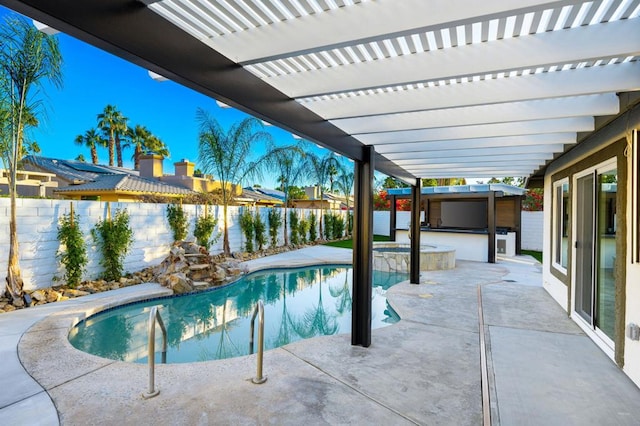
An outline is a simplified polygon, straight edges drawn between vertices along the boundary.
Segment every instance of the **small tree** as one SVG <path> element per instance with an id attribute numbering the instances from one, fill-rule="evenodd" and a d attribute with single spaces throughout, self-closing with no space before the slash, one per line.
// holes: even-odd
<path id="1" fill-rule="evenodd" d="M 252 253 L 254 250 L 253 244 L 255 233 L 255 229 L 254 225 L 253 216 L 251 212 L 248 208 L 245 208 L 240 218 L 240 226 L 243 233 L 245 237 L 245 248 L 247 252 Z"/>
<path id="2" fill-rule="evenodd" d="M 255 239 L 258 249 L 259 250 L 263 250 L 264 246 L 266 246 L 267 242 L 266 231 L 266 225 L 261 216 L 259 209 L 256 210 L 254 217 L 254 225 Z"/>
<path id="3" fill-rule="evenodd" d="M 289 212 L 290 234 L 291 232 L 290 240 L 291 244 L 295 245 L 299 245 L 299 234 L 298 236 L 299 229 L 298 225 L 299 221 L 298 214 L 294 209 Z"/>
<path id="4" fill-rule="evenodd" d="M 303 217 L 299 219 L 298 227 L 299 239 L 301 244 L 306 244 L 307 242 L 307 237 L 309 230 L 310 222 L 306 219 Z"/>
<path id="5" fill-rule="evenodd" d="M 91 234 L 101 253 L 102 257 L 100 264 L 104 269 L 104 279 L 109 280 L 118 280 L 122 275 L 123 271 L 124 259 L 133 241 L 133 232 L 129 225 L 129 216 L 126 210 L 116 210 L 113 219 L 107 218 L 107 220 L 99 221 L 91 231 Z"/>
<path id="6" fill-rule="evenodd" d="M 62 216 L 59 223 L 57 237 L 60 243 L 60 250 L 57 256 L 65 269 L 65 282 L 72 288 L 76 286 L 80 283 L 85 267 L 88 262 L 88 258 L 84 238 L 79 226 L 79 216 L 72 211 Z"/>
<path id="7" fill-rule="evenodd" d="M 275 209 L 276 208 L 271 208 L 268 213 L 269 231 L 270 243 L 271 247 L 277 247 L 277 241 L 278 233 L 279 229 L 282 224 L 282 216 L 279 210 Z"/>
<path id="8" fill-rule="evenodd" d="M 309 216 L 309 239 L 311 242 L 315 242 L 318 238 L 317 227 L 317 219 L 315 213 L 312 211 Z"/>
<path id="9" fill-rule="evenodd" d="M 174 241 L 181 241 L 187 238 L 188 231 L 188 219 L 186 214 L 181 204 L 168 204 L 166 213 L 168 221 L 173 234 Z"/>
<path id="10" fill-rule="evenodd" d="M 210 215 L 208 211 L 208 206 L 206 206 L 204 215 L 199 216 L 196 220 L 194 231 L 194 235 L 196 238 L 198 244 L 208 249 L 211 243 L 216 243 L 219 237 L 219 234 L 217 234 L 212 238 L 213 233 L 217 225 L 217 219 Z"/>
<path id="11" fill-rule="evenodd" d="M 328 213 L 324 215 L 324 228 L 323 230 L 325 240 L 329 240 L 333 239 L 333 221 L 334 217 L 332 213 Z"/>
<path id="12" fill-rule="evenodd" d="M 345 224 L 343 217 L 341 215 L 335 214 L 337 215 L 333 215 L 332 221 L 332 235 L 334 239 L 342 238 L 344 234 Z"/>

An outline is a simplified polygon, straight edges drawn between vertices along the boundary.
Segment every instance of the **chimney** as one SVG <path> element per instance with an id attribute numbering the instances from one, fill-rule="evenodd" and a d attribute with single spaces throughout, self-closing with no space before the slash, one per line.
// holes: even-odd
<path id="1" fill-rule="evenodd" d="M 160 155 L 151 154 L 153 155 L 144 155 L 140 156 L 139 163 L 139 176 L 147 178 L 158 178 L 163 176 L 163 161 L 164 157 Z"/>
<path id="2" fill-rule="evenodd" d="M 318 186 L 309 186 L 305 187 L 305 194 L 307 195 L 308 199 L 313 200 L 319 199 L 319 194 L 320 194 Z"/>
<path id="3" fill-rule="evenodd" d="M 174 163 L 175 172 L 175 176 L 193 177 L 194 169 L 195 164 L 191 162 L 187 159 L 183 159 L 179 162 Z"/>

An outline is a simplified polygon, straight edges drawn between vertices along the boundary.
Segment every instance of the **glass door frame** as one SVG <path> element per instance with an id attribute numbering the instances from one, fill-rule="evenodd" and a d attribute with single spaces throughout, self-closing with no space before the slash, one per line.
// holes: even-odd
<path id="1" fill-rule="evenodd" d="M 613 340 L 595 325 L 596 320 L 597 276 L 598 275 L 597 266 L 599 262 L 598 243 L 598 210 L 597 206 L 599 195 L 598 176 L 609 171 L 617 169 L 617 158 L 614 157 L 610 159 L 576 173 L 572 176 L 573 190 L 571 195 L 572 205 L 577 207 L 572 212 L 572 242 L 571 246 L 572 254 L 572 263 L 571 267 L 572 273 L 571 283 L 572 289 L 570 300 L 571 309 L 571 317 L 580 327 L 610 358 L 614 358 L 615 345 Z M 577 233 L 578 225 L 577 221 L 578 215 L 577 209 L 578 203 L 578 179 L 582 178 L 590 174 L 594 176 L 594 215 L 593 220 L 594 222 L 592 240 L 593 245 L 592 256 L 592 311 L 591 322 L 584 319 L 576 310 L 577 267 L 578 263 L 577 254 Z"/>

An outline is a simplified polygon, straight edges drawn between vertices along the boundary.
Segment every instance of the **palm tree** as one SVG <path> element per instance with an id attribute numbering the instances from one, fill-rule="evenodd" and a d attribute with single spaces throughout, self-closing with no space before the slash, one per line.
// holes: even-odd
<path id="1" fill-rule="evenodd" d="M 336 183 L 337 188 L 341 195 L 344 195 L 347 209 L 348 210 L 350 206 L 349 205 L 351 194 L 353 189 L 354 181 L 354 175 L 353 171 L 349 172 L 350 171 L 342 170 L 344 171 L 340 174 Z"/>
<path id="2" fill-rule="evenodd" d="M 139 160 L 141 155 L 150 154 L 157 154 L 167 158 L 170 155 L 167 147 L 160 139 L 155 136 L 144 126 L 140 125 L 137 125 L 133 128 L 128 128 L 128 141 L 124 146 L 125 148 L 134 147 L 134 153 L 132 157 L 134 161 L 134 169 L 139 170 Z"/>
<path id="3" fill-rule="evenodd" d="M 77 135 L 74 141 L 78 145 L 89 147 L 93 164 L 98 164 L 98 159 L 97 148 L 98 146 L 102 147 L 106 146 L 106 141 L 102 137 L 96 130 L 95 128 L 91 128 L 82 135 Z"/>
<path id="4" fill-rule="evenodd" d="M 235 124 L 226 132 L 218 122 L 203 109 L 197 109 L 197 119 L 200 127 L 199 138 L 199 161 L 204 172 L 214 174 L 221 182 L 221 199 L 223 207 L 223 250 L 226 255 L 230 254 L 228 227 L 228 207 L 234 198 L 235 187 L 240 184 L 247 178 L 258 178 L 260 174 L 260 167 L 264 161 L 264 157 L 254 161 L 248 161 L 257 144 L 271 142 L 271 135 L 262 130 L 263 126 L 260 120 L 253 118 L 247 118 Z"/>
<path id="5" fill-rule="evenodd" d="M 337 187 L 340 192 L 345 198 L 346 207 L 347 211 L 347 235 L 350 235 L 353 227 L 353 216 L 351 212 L 349 212 L 350 206 L 350 199 L 354 184 L 354 171 L 347 171 L 343 166 L 342 172 L 338 178 Z"/>
<path id="6" fill-rule="evenodd" d="M 287 212 L 291 187 L 297 183 L 307 172 L 308 166 L 305 160 L 305 153 L 301 146 L 293 146 L 274 148 L 271 149 L 267 156 L 267 168 L 271 169 L 279 174 L 278 180 L 284 193 L 284 245 L 289 246 L 289 239 L 287 227 L 288 216 Z"/>
<path id="7" fill-rule="evenodd" d="M 121 136 L 126 133 L 127 129 L 126 122 L 127 122 L 127 118 L 123 116 L 121 112 L 117 110 L 117 107 L 113 105 L 107 105 L 102 113 L 97 115 L 98 122 L 98 126 L 108 138 L 109 162 L 109 166 L 114 166 L 114 150 L 117 150 L 118 160 L 118 167 L 122 167 L 122 159 Z"/>
<path id="8" fill-rule="evenodd" d="M 310 170 L 313 179 L 314 179 L 320 190 L 320 199 L 321 213 L 319 223 L 319 230 L 320 238 L 323 238 L 324 199 L 324 186 L 328 179 L 333 168 L 338 169 L 340 165 L 333 152 L 329 152 L 326 156 L 321 157 L 312 153 L 308 154 L 309 158 Z"/>
<path id="9" fill-rule="evenodd" d="M 0 153 L 4 166 L 8 171 L 8 183 L 10 199 L 10 220 L 9 224 L 10 240 L 6 292 L 15 301 L 21 298 L 23 293 L 23 282 L 18 257 L 19 249 L 16 220 L 16 187 L 18 163 L 23 153 L 23 145 L 28 128 L 37 124 L 36 113 L 43 102 L 36 97 L 40 92 L 35 89 L 46 81 L 55 87 L 62 86 L 62 59 L 57 39 L 39 31 L 25 19 L 9 18 L 0 28 Z"/>

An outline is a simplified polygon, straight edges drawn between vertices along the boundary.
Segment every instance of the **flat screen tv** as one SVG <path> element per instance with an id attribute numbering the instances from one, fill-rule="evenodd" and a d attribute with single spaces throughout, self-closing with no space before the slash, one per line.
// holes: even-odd
<path id="1" fill-rule="evenodd" d="M 451 228 L 474 229 L 488 229 L 487 208 L 487 201 L 483 200 L 457 200 L 455 201 L 441 201 L 441 227 Z"/>

